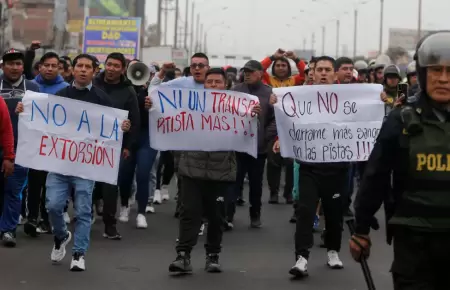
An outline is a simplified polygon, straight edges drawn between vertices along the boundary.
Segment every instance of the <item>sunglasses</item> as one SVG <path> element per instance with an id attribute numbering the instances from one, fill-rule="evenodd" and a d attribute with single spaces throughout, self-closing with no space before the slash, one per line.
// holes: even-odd
<path id="1" fill-rule="evenodd" d="M 200 69 L 202 69 L 206 67 L 206 65 L 202 63 L 196 64 L 197 63 L 192 63 L 190 66 L 190 68 L 194 69 L 198 67 Z"/>

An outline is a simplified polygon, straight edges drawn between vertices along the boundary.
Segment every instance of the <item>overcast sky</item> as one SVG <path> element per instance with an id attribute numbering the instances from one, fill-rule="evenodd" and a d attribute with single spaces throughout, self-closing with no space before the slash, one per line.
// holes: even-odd
<path id="1" fill-rule="evenodd" d="M 319 55 L 322 49 L 322 26 L 326 25 L 325 53 L 335 56 L 336 50 L 336 19 L 340 19 L 340 50 L 345 44 L 351 56 L 353 51 L 353 38 L 354 10 L 356 6 L 359 12 L 357 50 L 358 54 L 366 54 L 370 51 L 378 50 L 379 44 L 380 0 L 366 0 L 367 4 L 355 5 L 365 0 L 229 0 L 224 1 L 214 0 L 196 0 L 195 14 L 200 13 L 200 21 L 208 31 L 207 41 L 209 54 L 226 54 L 247 55 L 257 58 L 271 54 L 279 47 L 287 49 L 303 49 L 303 39 L 307 39 L 307 48 L 311 49 L 311 34 L 315 31 L 315 49 Z M 384 26 L 383 49 L 387 49 L 389 28 L 406 28 L 417 29 L 418 21 L 418 0 L 385 0 L 384 11 Z M 423 0 L 422 29 L 450 29 L 450 18 L 447 13 L 450 9 L 450 0 Z M 147 0 L 146 16 L 149 23 L 155 23 L 157 19 L 157 0 Z M 173 44 L 174 28 L 174 13 L 169 11 L 168 24 L 168 45 Z M 184 27 L 186 0 L 179 0 L 182 25 Z M 189 22 L 191 17 L 190 6 L 193 0 L 189 0 Z"/>

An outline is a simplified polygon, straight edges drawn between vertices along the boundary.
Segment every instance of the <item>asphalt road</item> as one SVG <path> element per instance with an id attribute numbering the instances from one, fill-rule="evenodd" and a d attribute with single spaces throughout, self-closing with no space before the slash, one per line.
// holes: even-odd
<path id="1" fill-rule="evenodd" d="M 148 216 L 148 230 L 139 230 L 135 228 L 135 211 L 132 215 L 129 224 L 119 224 L 118 228 L 124 238 L 120 242 L 102 239 L 103 223 L 98 219 L 91 232 L 91 246 L 86 258 L 87 271 L 79 273 L 69 272 L 70 256 L 69 253 L 61 265 L 55 266 L 50 261 L 50 253 L 52 246 L 52 236 L 46 235 L 33 239 L 26 237 L 19 228 L 18 247 L 13 249 L 0 248 L 0 290 L 107 290 L 157 290 L 180 289 L 189 290 L 212 289 L 217 290 L 242 289 L 275 290 L 273 289 L 358 290 L 367 289 L 359 264 L 353 262 L 348 251 L 348 230 L 344 234 L 341 255 L 345 268 L 341 270 L 331 270 L 326 267 L 326 251 L 318 247 L 321 238 L 316 234 L 316 246 L 312 252 L 308 267 L 310 276 L 303 280 L 292 280 L 287 272 L 294 263 L 293 242 L 294 225 L 287 222 L 292 212 L 292 207 L 287 205 L 267 205 L 268 189 L 264 191 L 263 229 L 249 229 L 248 210 L 246 206 L 238 209 L 234 231 L 225 233 L 221 261 L 224 272 L 220 274 L 208 274 L 203 271 L 204 261 L 203 237 L 199 237 L 199 243 L 192 255 L 194 274 L 189 276 L 173 277 L 168 274 L 168 266 L 175 257 L 175 240 L 177 236 L 177 221 L 173 216 L 175 204 L 173 201 L 156 207 L 157 212 Z M 373 243 L 372 256 L 369 263 L 377 289 L 389 290 L 393 288 L 389 271 L 393 249 L 386 245 L 383 226 L 379 231 L 372 234 Z M 382 226 L 384 221 L 380 219 Z"/>

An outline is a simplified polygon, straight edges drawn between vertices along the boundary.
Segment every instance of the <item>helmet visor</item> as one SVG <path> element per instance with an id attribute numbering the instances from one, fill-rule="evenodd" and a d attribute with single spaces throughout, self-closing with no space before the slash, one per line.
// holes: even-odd
<path id="1" fill-rule="evenodd" d="M 417 61 L 421 67 L 438 66 L 450 66 L 450 32 L 439 32 L 428 37 L 420 46 L 417 52 Z"/>

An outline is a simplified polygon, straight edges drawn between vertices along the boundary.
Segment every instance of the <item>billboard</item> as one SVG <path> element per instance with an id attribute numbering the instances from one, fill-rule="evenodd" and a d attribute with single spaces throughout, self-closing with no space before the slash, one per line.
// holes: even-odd
<path id="1" fill-rule="evenodd" d="M 104 63 L 108 54 L 115 52 L 119 52 L 125 55 L 127 59 L 139 58 L 141 23 L 141 18 L 123 17 L 110 17 L 94 16 L 92 17 L 87 17 L 85 21 L 84 30 L 83 53 L 85 53 L 96 56 L 101 63 Z"/>
<path id="2" fill-rule="evenodd" d="M 129 11 L 127 5 L 129 1 L 121 0 L 90 0 L 89 3 L 90 8 L 93 8 L 97 10 L 98 15 L 103 16 L 113 16 L 126 17 L 130 16 Z M 84 7 L 86 0 L 79 0 L 79 6 Z"/>
<path id="3" fill-rule="evenodd" d="M 419 30 L 415 29 L 389 28 L 389 47 L 401 47 L 408 51 L 415 51 L 417 42 L 418 35 L 418 31 Z M 427 30 L 421 30 L 421 37 L 422 37 L 427 35 L 435 31 Z"/>

